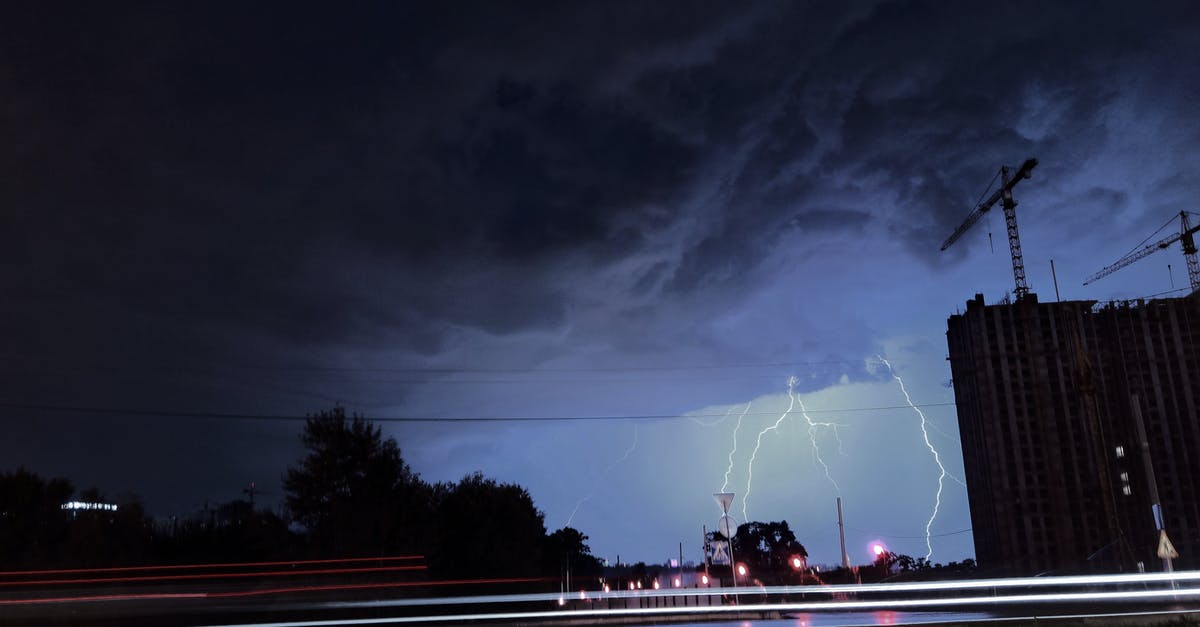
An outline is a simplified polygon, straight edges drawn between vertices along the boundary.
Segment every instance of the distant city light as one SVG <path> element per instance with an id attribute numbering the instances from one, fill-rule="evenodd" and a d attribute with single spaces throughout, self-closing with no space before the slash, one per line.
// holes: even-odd
<path id="1" fill-rule="evenodd" d="M 880 543 L 877 542 L 872 545 L 872 551 L 875 556 L 881 556 L 885 551 L 884 546 Z"/>
<path id="2" fill-rule="evenodd" d="M 63 504 L 60 509 L 65 510 L 75 511 L 84 510 L 109 511 L 114 512 L 118 510 L 118 505 L 106 503 L 94 502 L 71 501 Z"/>

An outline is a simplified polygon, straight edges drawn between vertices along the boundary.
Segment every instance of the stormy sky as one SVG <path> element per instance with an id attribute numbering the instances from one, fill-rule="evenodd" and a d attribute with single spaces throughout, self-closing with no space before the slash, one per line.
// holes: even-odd
<path id="1" fill-rule="evenodd" d="M 345 4 L 339 3 L 7 3 L 0 17 L 0 420 L 0 470 L 25 467 L 112 495 L 137 494 L 155 515 L 184 514 L 237 497 L 254 480 L 266 505 L 279 504 L 281 474 L 301 453 L 298 417 L 338 405 L 383 422 L 413 468 L 429 481 L 455 480 L 474 470 L 527 487 L 552 530 L 572 522 L 602 558 L 661 562 L 679 551 L 698 561 L 702 525 L 715 527 L 719 513 L 710 493 L 732 490 L 736 520 L 788 520 L 817 563 L 837 562 L 835 496 L 845 498 L 848 549 L 858 562 L 872 539 L 913 555 L 946 561 L 974 555 L 944 336 L 946 318 L 979 291 L 992 303 L 1014 288 L 1005 228 L 997 208 L 945 253 L 937 250 L 1005 165 L 1041 162 L 1015 190 L 1029 283 L 1043 301 L 1055 298 L 1051 258 L 1063 300 L 1179 295 L 1188 278 L 1176 247 L 1084 288 L 1085 277 L 1120 257 L 1182 210 L 1196 211 L 1200 185 L 1200 11 L 1192 3 L 894 2 L 476 2 Z M 923 424 L 881 358 L 887 358 L 928 421 Z M 940 472 L 926 438 L 949 472 L 936 504 Z"/>

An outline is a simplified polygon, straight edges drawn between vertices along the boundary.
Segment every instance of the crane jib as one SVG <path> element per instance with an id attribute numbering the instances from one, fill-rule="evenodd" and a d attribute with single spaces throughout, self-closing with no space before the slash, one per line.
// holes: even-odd
<path id="1" fill-rule="evenodd" d="M 1007 180 L 986 200 L 979 204 L 943 243 L 940 250 L 944 251 L 956 241 L 988 211 L 994 205 L 1001 200 L 1005 193 L 1010 193 L 1012 189 L 1021 179 L 1030 178 L 1032 169 L 1038 164 L 1037 158 L 1029 158 L 1024 162 L 1013 176 Z"/>

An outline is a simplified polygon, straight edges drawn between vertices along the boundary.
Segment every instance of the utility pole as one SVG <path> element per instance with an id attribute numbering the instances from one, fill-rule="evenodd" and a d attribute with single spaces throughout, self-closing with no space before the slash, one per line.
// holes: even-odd
<path id="1" fill-rule="evenodd" d="M 842 564 L 843 568 L 849 569 L 851 567 L 845 545 L 844 526 L 842 508 L 842 500 L 839 495 L 836 500 L 837 505 L 838 523 L 840 540 L 841 556 Z"/>
<path id="2" fill-rule="evenodd" d="M 1131 402 L 1133 411 L 1135 426 L 1140 444 L 1148 490 L 1151 502 L 1152 514 L 1159 537 L 1158 555 L 1163 561 L 1164 572 L 1173 572 L 1173 558 L 1178 556 L 1167 535 L 1165 528 L 1165 523 L 1153 468 L 1150 446 L 1142 415 L 1139 396 L 1135 393 L 1131 395 Z"/>

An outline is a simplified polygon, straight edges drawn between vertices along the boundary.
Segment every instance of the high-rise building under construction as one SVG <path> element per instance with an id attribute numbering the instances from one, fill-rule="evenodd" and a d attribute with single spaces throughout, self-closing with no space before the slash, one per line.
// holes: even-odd
<path id="1" fill-rule="evenodd" d="M 1032 292 L 1012 303 L 986 305 L 981 294 L 967 302 L 965 311 L 949 317 L 947 336 L 978 563 L 987 571 L 1013 573 L 1161 570 L 1160 554 L 1176 548 L 1175 568 L 1200 568 L 1200 291 L 1186 297 L 1110 303 L 1079 301 L 1040 303 Z M 1161 529 L 1169 536 L 1170 548 L 1163 545 Z M 1161 516 L 1151 512 L 1157 495 Z"/>

